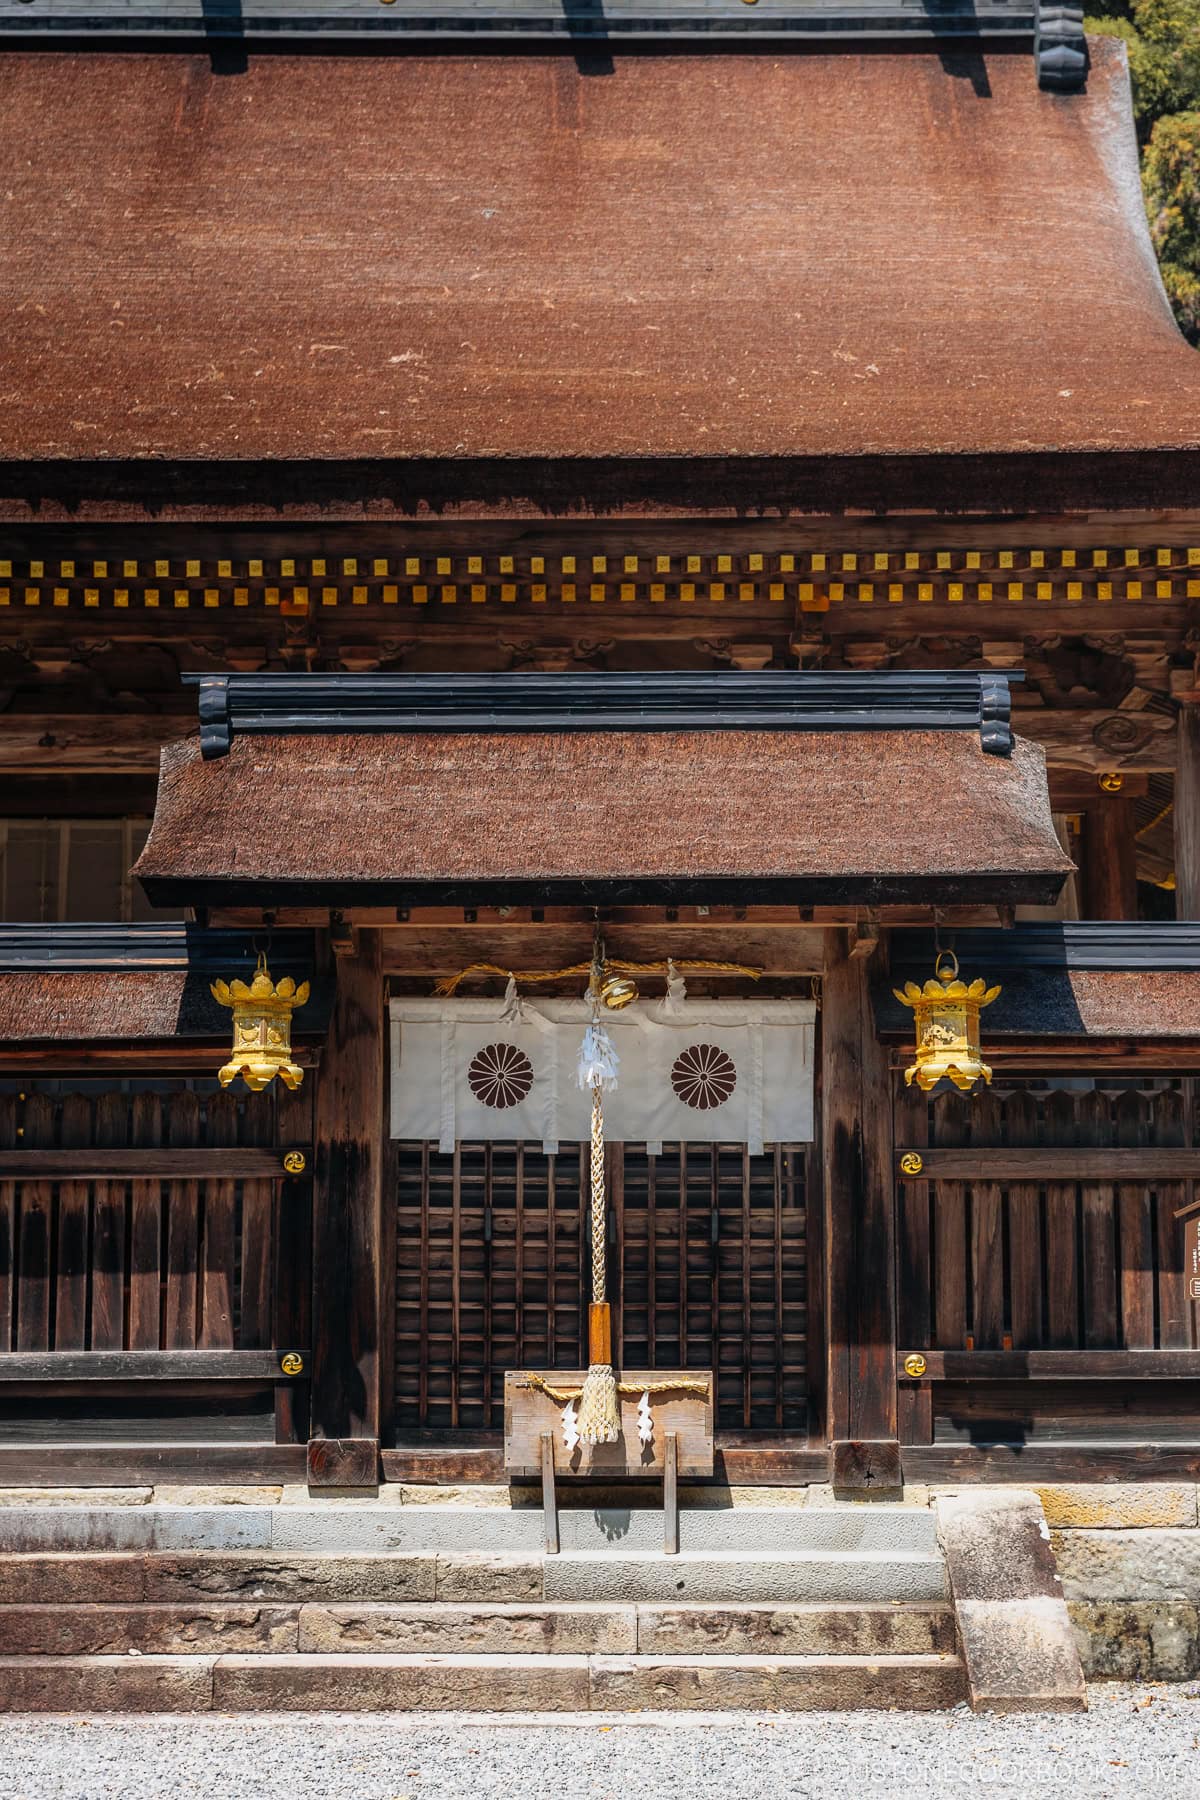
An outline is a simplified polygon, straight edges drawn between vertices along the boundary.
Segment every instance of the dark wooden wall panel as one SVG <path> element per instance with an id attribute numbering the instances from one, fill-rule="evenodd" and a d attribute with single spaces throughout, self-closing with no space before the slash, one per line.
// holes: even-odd
<path id="1" fill-rule="evenodd" d="M 1193 1183 L 1155 1170 L 1154 1151 L 1195 1145 L 1194 1080 L 1081 1074 L 997 1080 L 992 1089 L 970 1099 L 953 1092 L 897 1103 L 897 1146 L 971 1151 L 966 1164 L 956 1155 L 953 1179 L 938 1176 L 935 1166 L 901 1184 L 898 1257 L 902 1349 L 923 1351 L 1188 1349 L 1196 1346 L 1196 1328 L 1184 1273 L 1185 1225 L 1175 1214 L 1190 1201 Z M 1146 1172 L 1140 1179 L 1105 1180 L 1103 1159 L 1069 1180 L 1058 1157 L 1053 1179 L 1037 1179 L 1037 1151 L 1144 1152 Z M 1028 1176 L 1016 1177 L 1014 1152 L 1029 1149 Z M 989 1172 L 1002 1154 L 1009 1159 L 1002 1179 Z"/>
<path id="2" fill-rule="evenodd" d="M 20 1175 L 0 1181 L 0 1375 L 4 1351 L 235 1350 L 306 1344 L 310 1317 L 307 1296 L 296 1296 L 294 1270 L 308 1287 L 311 1187 L 308 1178 L 287 1183 L 263 1174 L 240 1176 L 236 1156 L 244 1148 L 259 1158 L 278 1141 L 277 1095 L 183 1088 L 156 1093 L 146 1081 L 31 1081 L 0 1090 L 0 1149 L 27 1152 L 233 1150 L 234 1162 L 208 1177 L 137 1172 L 102 1178 L 84 1169 Z M 289 1187 L 289 1299 L 285 1310 L 276 1301 L 282 1278 L 278 1212 L 282 1187 Z M 290 1102 L 290 1116 L 302 1113 L 303 1141 L 311 1141 L 311 1097 Z"/>

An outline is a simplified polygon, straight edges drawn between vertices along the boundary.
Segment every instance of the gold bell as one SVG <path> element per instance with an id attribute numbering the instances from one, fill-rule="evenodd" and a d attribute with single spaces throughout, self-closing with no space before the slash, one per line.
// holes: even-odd
<path id="1" fill-rule="evenodd" d="M 618 975 L 613 975 L 604 980 L 600 988 L 600 996 L 605 1006 L 614 1011 L 623 1009 L 639 998 L 639 991 L 635 983 L 629 978 Z"/>
<path id="2" fill-rule="evenodd" d="M 291 1013 L 309 999 L 309 982 L 298 985 L 290 975 L 274 984 L 267 967 L 265 954 L 260 953 L 253 981 L 213 982 L 211 992 L 220 1004 L 232 1009 L 233 1017 L 233 1042 L 230 1060 L 217 1072 L 221 1087 L 227 1087 L 240 1072 L 251 1091 L 262 1091 L 278 1075 L 289 1089 L 300 1087 L 304 1070 L 292 1060 L 291 1037 Z"/>
<path id="3" fill-rule="evenodd" d="M 947 1078 L 962 1092 L 972 1092 L 980 1079 L 990 1084 L 992 1070 L 981 1060 L 979 1012 L 1001 993 L 999 985 L 988 988 L 982 977 L 968 985 L 958 979 L 958 961 L 951 951 L 937 956 L 934 977 L 926 981 L 923 988 L 909 980 L 902 991 L 894 988 L 896 998 L 914 1011 L 916 1031 L 916 1062 L 905 1071 L 906 1084 L 916 1083 L 926 1093 L 943 1077 Z"/>

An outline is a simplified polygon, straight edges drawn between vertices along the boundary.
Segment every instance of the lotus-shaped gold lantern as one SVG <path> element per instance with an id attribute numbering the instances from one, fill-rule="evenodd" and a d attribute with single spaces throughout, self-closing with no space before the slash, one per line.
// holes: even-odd
<path id="1" fill-rule="evenodd" d="M 915 1082 L 927 1093 L 945 1076 L 962 1092 L 972 1092 L 980 1079 L 990 1084 L 992 1071 L 981 1059 L 979 1013 L 1002 992 L 999 986 L 988 987 L 982 977 L 967 985 L 958 978 L 958 961 L 952 952 L 942 952 L 937 955 L 934 975 L 921 987 L 911 980 L 894 992 L 898 1001 L 914 1010 L 916 1032 L 916 1062 L 905 1071 L 906 1084 Z"/>
<path id="2" fill-rule="evenodd" d="M 277 984 L 273 981 L 262 952 L 250 984 L 236 978 L 230 984 L 217 979 L 210 990 L 219 1003 L 233 1010 L 233 1046 L 230 1060 L 217 1072 L 221 1087 L 227 1087 L 240 1072 L 249 1088 L 256 1092 L 265 1089 L 278 1074 L 288 1089 L 296 1089 L 303 1080 L 303 1069 L 292 1060 L 291 1021 L 293 1010 L 307 1003 L 310 989 L 307 981 L 299 985 L 288 975 Z"/>

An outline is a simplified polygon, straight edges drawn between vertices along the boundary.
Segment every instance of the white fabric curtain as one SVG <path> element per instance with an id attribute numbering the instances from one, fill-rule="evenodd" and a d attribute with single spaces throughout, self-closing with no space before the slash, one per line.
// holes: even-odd
<path id="1" fill-rule="evenodd" d="M 813 1132 L 814 1004 L 810 1001 L 688 1001 L 643 1001 L 603 1017 L 620 1057 L 618 1085 L 605 1099 L 605 1132 L 610 1141 L 644 1142 L 652 1155 L 666 1142 L 745 1142 L 753 1154 L 769 1142 L 809 1141 Z M 578 1050 L 591 1012 L 585 999 L 522 1000 L 518 1017 L 507 1016 L 503 999 L 393 999 L 391 1003 L 391 1135 L 397 1139 L 437 1139 L 442 1151 L 451 1151 L 456 1141 L 540 1141 L 548 1154 L 562 1141 L 585 1141 L 589 1135 L 590 1096 L 577 1085 Z"/>

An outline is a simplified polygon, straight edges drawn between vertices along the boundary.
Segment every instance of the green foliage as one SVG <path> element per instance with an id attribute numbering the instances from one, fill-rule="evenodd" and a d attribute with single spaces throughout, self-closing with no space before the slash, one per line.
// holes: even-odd
<path id="1" fill-rule="evenodd" d="M 1121 37 L 1128 48 L 1138 133 L 1143 146 L 1143 182 L 1150 225 L 1165 284 L 1182 331 L 1200 345 L 1200 0 L 1120 0 L 1113 14 L 1085 20 L 1088 33 Z"/>
<path id="2" fill-rule="evenodd" d="M 1143 160 L 1143 180 L 1152 233 L 1165 285 L 1182 329 L 1195 342 L 1200 342 L 1200 110 L 1166 116 L 1155 123 Z"/>
<path id="3" fill-rule="evenodd" d="M 1088 19 L 1085 26 L 1090 33 L 1122 37 L 1127 44 L 1134 92 L 1135 108 L 1140 132 L 1146 137 L 1159 117 L 1200 106 L 1200 0 L 1134 0 L 1115 15 Z"/>

